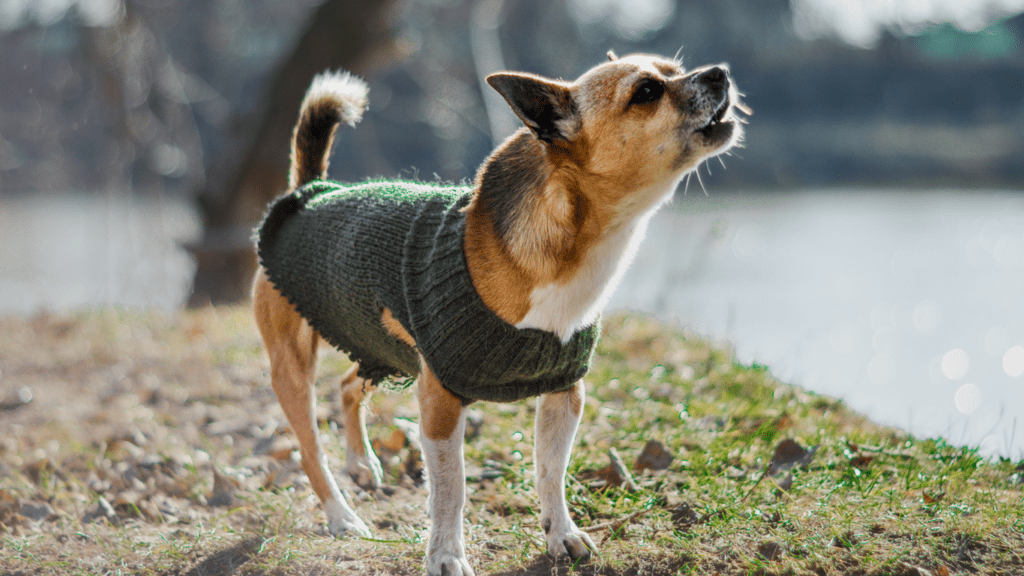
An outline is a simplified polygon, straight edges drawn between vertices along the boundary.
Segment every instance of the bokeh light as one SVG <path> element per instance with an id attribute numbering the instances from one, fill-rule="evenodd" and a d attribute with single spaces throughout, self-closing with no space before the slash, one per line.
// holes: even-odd
<path id="1" fill-rule="evenodd" d="M 1024 346 L 1014 346 L 1007 350 L 1003 357 L 1003 369 L 1008 375 L 1015 378 L 1024 375 Z"/>
<path id="2" fill-rule="evenodd" d="M 964 377 L 967 372 L 969 365 L 969 358 L 966 352 L 961 349 L 954 349 L 947 352 L 943 357 L 941 363 L 942 372 L 945 377 L 951 380 L 958 380 Z"/>
<path id="3" fill-rule="evenodd" d="M 977 410 L 980 405 L 980 390 L 974 383 L 967 383 L 959 388 L 955 395 L 954 400 L 957 410 L 964 414 L 970 414 Z"/>

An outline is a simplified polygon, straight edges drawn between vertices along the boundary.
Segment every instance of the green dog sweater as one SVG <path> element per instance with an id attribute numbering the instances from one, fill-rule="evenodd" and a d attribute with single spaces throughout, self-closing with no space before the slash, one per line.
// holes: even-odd
<path id="1" fill-rule="evenodd" d="M 508 402 L 569 388 L 588 371 L 600 331 L 599 322 L 577 331 L 565 345 L 554 333 L 530 328 L 518 329 L 489 310 L 474 289 L 464 256 L 465 209 L 471 198 L 471 188 L 396 181 L 375 181 L 352 185 L 317 180 L 275 201 L 257 232 L 257 254 L 272 283 L 324 339 L 359 363 L 359 375 L 377 383 L 396 376 L 414 377 L 419 371 L 417 350 L 444 387 L 466 402 L 477 400 Z M 414 339 L 418 348 L 412 348 L 384 329 L 381 319 L 385 307 Z"/>

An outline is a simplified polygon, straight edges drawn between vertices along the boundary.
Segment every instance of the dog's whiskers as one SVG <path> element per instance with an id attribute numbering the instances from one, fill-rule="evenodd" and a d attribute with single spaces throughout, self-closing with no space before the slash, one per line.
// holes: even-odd
<path id="1" fill-rule="evenodd" d="M 697 177 L 699 183 L 706 197 L 709 197 L 709 195 L 699 173 L 699 164 L 696 169 L 693 172 Z"/>
<path id="2" fill-rule="evenodd" d="M 672 60 L 682 68 L 683 62 L 680 56 L 684 47 L 681 45 L 675 54 Z"/>

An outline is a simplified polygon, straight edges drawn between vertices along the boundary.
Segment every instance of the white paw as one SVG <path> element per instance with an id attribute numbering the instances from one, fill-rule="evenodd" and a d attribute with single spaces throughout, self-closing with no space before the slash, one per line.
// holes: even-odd
<path id="1" fill-rule="evenodd" d="M 379 489 L 383 483 L 383 471 L 379 460 L 375 454 L 369 452 L 364 456 L 348 454 L 346 458 L 346 464 L 344 470 L 352 479 L 356 484 L 365 490 L 372 491 Z"/>
<path id="2" fill-rule="evenodd" d="M 592 552 L 596 552 L 597 547 L 589 535 L 578 528 L 570 521 L 557 523 L 549 521 L 542 521 L 548 548 L 548 554 L 556 559 L 568 558 L 572 563 L 589 561 Z"/>
<path id="3" fill-rule="evenodd" d="M 452 553 L 436 553 L 438 554 L 428 555 L 426 565 L 428 576 L 474 576 L 474 572 L 470 567 L 468 561 L 465 556 L 459 555 Z"/>
<path id="4" fill-rule="evenodd" d="M 337 537 L 341 537 L 346 535 L 350 532 L 363 537 L 370 537 L 370 531 L 368 527 L 351 509 L 348 505 L 336 500 L 329 500 L 324 506 L 328 521 L 328 530 L 331 535 Z"/>

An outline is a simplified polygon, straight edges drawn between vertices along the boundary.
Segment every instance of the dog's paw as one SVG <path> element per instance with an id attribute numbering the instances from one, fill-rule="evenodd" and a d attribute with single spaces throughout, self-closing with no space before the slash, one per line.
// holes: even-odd
<path id="1" fill-rule="evenodd" d="M 369 528 L 348 506 L 334 500 L 327 502 L 324 506 L 328 521 L 328 530 L 331 535 L 337 537 L 342 537 L 351 534 L 363 537 L 370 537 L 371 535 Z"/>
<path id="2" fill-rule="evenodd" d="M 474 572 L 470 567 L 466 557 L 454 554 L 447 554 L 441 553 L 427 556 L 426 565 L 428 576 L 474 576 Z"/>
<path id="3" fill-rule="evenodd" d="M 380 489 L 383 483 L 383 471 L 379 459 L 373 453 L 369 453 L 364 456 L 352 455 L 348 455 L 346 459 L 345 471 L 360 488 L 369 491 L 374 491 Z"/>
<path id="4" fill-rule="evenodd" d="M 556 560 L 567 558 L 572 562 L 585 562 L 590 559 L 592 552 L 596 552 L 597 547 L 589 535 L 578 528 L 570 521 L 567 525 L 559 526 L 549 524 L 546 530 L 546 539 L 548 547 L 548 554 Z"/>

